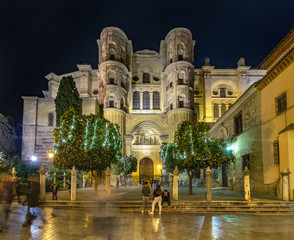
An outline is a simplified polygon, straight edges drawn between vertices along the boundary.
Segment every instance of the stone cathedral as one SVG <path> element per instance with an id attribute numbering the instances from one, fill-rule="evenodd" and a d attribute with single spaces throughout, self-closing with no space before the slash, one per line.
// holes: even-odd
<path id="1" fill-rule="evenodd" d="M 190 31 L 185 28 L 176 28 L 170 31 L 160 43 L 159 52 L 148 50 L 133 51 L 132 43 L 121 29 L 113 27 L 106 27 L 101 33 L 98 43 L 99 50 L 98 69 L 86 64 L 77 65 L 77 71 L 60 75 L 52 73 L 46 76 L 48 83 L 48 90 L 43 92 L 44 97 L 22 97 L 24 101 L 22 153 L 22 159 L 29 160 L 33 154 L 38 157 L 38 161 L 45 165 L 49 163 L 46 152 L 53 149 L 52 133 L 55 126 L 55 107 L 54 100 L 57 94 L 60 80 L 64 76 L 71 75 L 74 79 L 78 90 L 83 101 L 83 114 L 96 113 L 102 109 L 105 118 L 119 125 L 123 143 L 123 153 L 127 155 L 131 154 L 138 159 L 138 171 L 132 174 L 134 183 L 145 177 L 162 178 L 162 163 L 159 153 L 162 142 L 172 142 L 177 125 L 183 121 L 203 121 L 212 124 L 244 93 L 251 84 L 259 80 L 265 75 L 265 71 L 253 69 L 245 65 L 245 61 L 242 57 L 237 63 L 237 67 L 229 69 L 217 69 L 209 64 L 209 58 L 205 59 L 204 65 L 198 69 L 194 69 L 194 50 L 195 42 Z"/>

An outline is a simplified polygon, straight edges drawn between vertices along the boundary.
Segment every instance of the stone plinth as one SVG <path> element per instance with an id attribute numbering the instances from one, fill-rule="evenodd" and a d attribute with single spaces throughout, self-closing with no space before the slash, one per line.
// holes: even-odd
<path id="1" fill-rule="evenodd" d="M 212 199 L 212 181 L 211 176 L 212 172 L 209 166 L 206 170 L 206 174 L 207 188 L 207 200 L 209 203 Z"/>
<path id="2" fill-rule="evenodd" d="M 244 173 L 244 198 L 246 201 L 250 201 L 251 196 L 250 191 L 250 182 L 249 171 L 247 166 L 245 166 L 244 170 L 243 174 Z"/>
<path id="3" fill-rule="evenodd" d="M 111 192 L 111 187 L 110 183 L 111 177 L 111 170 L 109 168 L 108 166 L 105 172 L 105 181 L 106 193 L 110 194 Z"/>
<path id="4" fill-rule="evenodd" d="M 281 174 L 282 174 L 282 179 L 283 199 L 285 201 L 289 201 L 289 175 L 290 173 L 288 169 L 286 168 L 284 168 Z"/>
<path id="5" fill-rule="evenodd" d="M 174 172 L 172 173 L 174 173 L 173 182 L 173 200 L 177 201 L 178 199 L 178 177 L 179 173 L 178 168 L 176 165 Z"/>
<path id="6" fill-rule="evenodd" d="M 46 199 L 46 191 L 45 178 L 45 174 L 46 172 L 43 166 L 42 165 L 39 171 L 38 171 L 40 175 L 40 199 L 41 201 L 45 201 Z"/>

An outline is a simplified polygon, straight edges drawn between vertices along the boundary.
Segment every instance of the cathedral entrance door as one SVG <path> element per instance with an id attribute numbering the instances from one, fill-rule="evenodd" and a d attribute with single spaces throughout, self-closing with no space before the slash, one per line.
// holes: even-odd
<path id="1" fill-rule="evenodd" d="M 153 178 L 154 172 L 153 161 L 149 158 L 144 158 L 140 161 L 139 168 L 139 175 L 140 183 L 143 178 L 148 179 Z"/>

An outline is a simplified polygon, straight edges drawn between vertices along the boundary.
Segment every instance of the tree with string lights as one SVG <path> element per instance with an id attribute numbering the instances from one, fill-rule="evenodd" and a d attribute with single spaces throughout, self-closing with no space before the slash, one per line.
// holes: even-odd
<path id="1" fill-rule="evenodd" d="M 185 121 L 179 124 L 174 139 L 174 143 L 170 144 L 166 143 L 162 145 L 160 154 L 165 165 L 168 166 L 168 171 L 172 171 L 177 165 L 180 171 L 185 170 L 189 178 L 189 194 L 192 194 L 192 182 L 193 178 L 200 169 L 207 168 L 208 166 L 215 169 L 222 166 L 227 166 L 235 160 L 235 159 L 231 152 L 226 151 L 226 144 L 222 141 L 209 137 L 209 126 L 203 122 L 192 123 L 188 121 Z"/>
<path id="2" fill-rule="evenodd" d="M 69 169 L 74 166 L 81 171 L 91 172 L 95 176 L 105 170 L 121 158 L 121 137 L 119 131 L 119 127 L 104 118 L 100 114 L 80 115 L 76 115 L 75 109 L 71 108 L 61 117 L 60 127 L 55 128 L 53 136 L 55 153 L 53 161 L 55 167 L 62 169 Z"/>
<path id="3" fill-rule="evenodd" d="M 130 156 L 123 155 L 120 160 L 116 163 L 112 165 L 112 170 L 114 174 L 119 175 L 123 175 L 124 179 L 124 186 L 126 186 L 127 179 L 130 174 L 137 171 L 137 158 L 133 157 L 135 156 L 129 155 Z"/>

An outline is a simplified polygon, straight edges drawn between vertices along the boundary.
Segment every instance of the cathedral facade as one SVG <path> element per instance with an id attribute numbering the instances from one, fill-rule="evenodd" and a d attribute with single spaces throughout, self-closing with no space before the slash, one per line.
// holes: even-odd
<path id="1" fill-rule="evenodd" d="M 122 152 L 127 155 L 133 154 L 138 160 L 138 171 L 132 174 L 134 183 L 145 177 L 162 178 L 162 163 L 159 153 L 162 142 L 172 142 L 178 124 L 184 121 L 203 121 L 212 124 L 246 91 L 251 84 L 259 80 L 265 75 L 265 71 L 253 69 L 245 65 L 245 60 L 241 58 L 234 69 L 217 69 L 209 64 L 209 58 L 205 59 L 204 65 L 198 69 L 194 69 L 194 48 L 195 42 L 190 31 L 185 28 L 176 28 L 170 31 L 160 43 L 160 48 L 159 52 L 148 50 L 133 51 L 132 43 L 121 29 L 113 27 L 103 29 L 98 41 L 99 53 L 98 68 L 93 69 L 89 64 L 77 65 L 79 71 L 58 75 L 51 73 L 45 77 L 48 79 L 48 91 L 43 91 L 44 97 L 23 97 L 24 104 L 22 158 L 28 160 L 35 154 L 43 165 L 48 165 L 50 161 L 47 157 L 47 151 L 53 149 L 52 135 L 56 119 L 54 100 L 57 94 L 60 80 L 64 76 L 71 75 L 74 79 L 78 90 L 83 101 L 83 114 L 102 112 L 105 118 L 119 125 L 123 144 Z"/>

